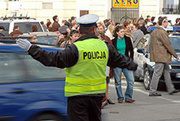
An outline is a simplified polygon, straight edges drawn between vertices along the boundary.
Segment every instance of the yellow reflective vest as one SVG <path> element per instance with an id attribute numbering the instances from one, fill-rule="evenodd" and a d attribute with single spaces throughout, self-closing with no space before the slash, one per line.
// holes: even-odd
<path id="1" fill-rule="evenodd" d="M 69 68 L 66 68 L 66 77 L 65 92 L 65 96 L 69 97 L 72 96 L 81 95 L 96 94 L 105 93 L 106 87 L 106 68 L 109 54 L 107 45 L 102 40 L 96 39 L 92 38 L 94 39 L 90 39 L 82 41 L 78 41 L 74 43 L 78 50 L 79 58 L 77 64 Z"/>

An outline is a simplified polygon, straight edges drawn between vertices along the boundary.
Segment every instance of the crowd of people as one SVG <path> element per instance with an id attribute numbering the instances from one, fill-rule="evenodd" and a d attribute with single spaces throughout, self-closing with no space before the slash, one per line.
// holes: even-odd
<path id="1" fill-rule="evenodd" d="M 134 19 L 130 19 L 126 20 L 122 23 L 116 23 L 112 20 L 110 19 L 106 19 L 100 22 L 103 24 L 104 28 L 105 29 L 103 33 L 110 38 L 110 40 L 114 39 L 114 35 L 113 31 L 114 31 L 116 26 L 118 25 L 122 25 L 124 29 L 125 33 L 126 36 L 131 38 L 131 39 L 133 46 L 133 47 L 137 47 L 139 42 L 143 37 L 145 35 L 150 33 L 150 31 L 148 31 L 148 27 L 153 26 L 158 26 L 158 22 L 155 22 L 155 17 L 146 16 L 148 17 L 144 19 L 143 17 L 142 17 Z M 70 31 L 74 30 L 72 31 L 76 30 L 78 33 L 79 26 L 76 21 L 76 17 L 72 16 L 70 19 L 66 20 L 59 21 L 59 17 L 56 15 L 52 17 L 53 21 L 52 23 L 49 18 L 47 21 L 45 25 L 49 31 L 56 32 L 59 34 L 59 41 L 58 45 L 61 47 L 65 47 L 65 45 L 73 42 L 63 42 L 66 41 L 72 41 L 70 36 L 73 36 L 73 33 L 75 33 Z M 180 26 L 180 18 L 177 18 L 175 23 L 174 26 Z M 170 26 L 171 25 L 172 25 L 170 21 L 168 21 Z M 77 37 L 78 35 L 79 34 L 74 35 Z M 99 34 L 98 32 L 97 30 L 97 34 Z M 157 18 L 160 19 L 161 17 Z"/>

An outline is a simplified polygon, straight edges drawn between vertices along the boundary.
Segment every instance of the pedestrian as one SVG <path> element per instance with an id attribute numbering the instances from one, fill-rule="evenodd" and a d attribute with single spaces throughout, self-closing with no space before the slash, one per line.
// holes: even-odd
<path id="1" fill-rule="evenodd" d="M 164 78 L 166 85 L 168 93 L 171 95 L 178 92 L 174 87 L 174 86 L 172 83 L 169 71 L 170 71 L 169 66 L 170 61 L 171 63 L 171 57 L 174 56 L 175 58 L 179 58 L 178 57 L 173 48 L 171 45 L 168 35 L 168 34 L 165 29 L 166 29 L 168 25 L 168 21 L 166 17 L 161 17 L 158 22 L 159 26 L 158 28 L 151 33 L 150 50 L 150 60 L 153 62 L 155 62 L 155 65 L 153 74 L 152 79 L 150 85 L 150 89 L 149 96 L 161 96 L 161 94 L 157 92 L 157 89 L 160 77 L 161 77 L 163 73 L 164 77 Z"/>
<path id="2" fill-rule="evenodd" d="M 143 42 L 144 38 L 143 40 L 144 34 L 139 28 L 138 24 L 134 24 L 134 30 L 132 32 L 132 36 L 133 48 L 142 48 L 144 44 L 144 40 Z"/>
<path id="3" fill-rule="evenodd" d="M 16 37 L 23 34 L 20 29 L 19 26 L 14 26 L 13 30 L 10 34 L 11 37 Z"/>
<path id="4" fill-rule="evenodd" d="M 0 36 L 8 36 L 7 31 L 4 30 L 6 29 L 2 26 L 0 26 Z"/>
<path id="5" fill-rule="evenodd" d="M 60 27 L 59 30 L 58 37 L 59 35 L 58 45 L 59 47 L 63 47 L 63 48 L 65 47 L 61 44 L 69 40 L 69 36 L 70 30 L 68 27 L 69 26 L 64 25 Z"/>
<path id="6" fill-rule="evenodd" d="M 50 20 L 51 19 L 47 19 L 46 24 L 47 29 L 50 31 L 52 31 L 52 24 Z"/>
<path id="7" fill-rule="evenodd" d="M 145 34 L 143 35 L 149 34 L 148 30 L 147 32 L 146 24 L 144 18 L 139 18 L 137 22 L 138 22 L 139 29 Z"/>
<path id="8" fill-rule="evenodd" d="M 49 31 L 47 27 L 44 22 L 45 21 L 41 21 L 40 23 L 42 26 L 45 32 L 48 31 Z"/>
<path id="9" fill-rule="evenodd" d="M 105 93 L 106 86 L 105 81 L 106 76 L 105 73 L 107 64 L 113 66 L 120 66 L 118 67 L 126 66 L 134 70 L 137 69 L 137 65 L 135 64 L 128 58 L 119 54 L 112 46 L 106 45 L 106 43 L 98 39 L 95 35 L 96 27 L 96 23 L 99 18 L 97 15 L 91 14 L 87 14 L 77 19 L 77 21 L 80 25 L 80 33 L 82 36 L 75 42 L 64 49 L 60 51 L 56 52 L 49 52 L 42 50 L 39 46 L 31 44 L 28 40 L 24 39 L 17 39 L 17 43 L 20 47 L 24 49 L 35 59 L 39 61 L 43 64 L 47 66 L 53 66 L 61 68 L 66 68 L 65 95 L 68 99 L 67 100 L 67 108 L 69 119 L 69 121 L 101 121 L 101 108 L 102 98 L 104 97 Z"/>
<path id="10" fill-rule="evenodd" d="M 175 22 L 175 26 L 180 26 L 180 18 L 176 18 Z"/>
<path id="11" fill-rule="evenodd" d="M 80 36 L 78 31 L 76 30 L 72 30 L 71 29 L 70 34 L 67 40 L 63 42 L 62 43 L 60 46 L 62 48 L 64 48 L 71 44 L 75 42 L 79 37 Z"/>
<path id="12" fill-rule="evenodd" d="M 32 32 L 37 32 L 38 30 L 38 29 L 37 25 L 32 25 Z"/>
<path id="13" fill-rule="evenodd" d="M 109 37 L 112 41 L 113 38 L 114 40 L 113 33 L 115 26 L 114 24 L 110 24 L 107 28 L 106 32 L 105 30 L 105 35 Z"/>
<path id="14" fill-rule="evenodd" d="M 134 78 L 133 71 L 126 68 L 117 67 L 115 68 L 114 69 L 114 75 L 116 87 L 116 90 L 118 98 L 118 103 L 123 103 L 124 99 L 126 103 L 132 103 L 136 100 L 133 99 L 133 94 Z M 112 41 L 114 46 L 120 54 L 124 55 L 132 59 L 133 61 L 133 57 L 134 55 L 132 42 L 130 37 L 128 37 L 125 35 L 124 26 L 117 25 L 114 31 L 114 37 L 115 37 Z M 121 80 L 122 76 L 122 72 L 126 78 L 127 85 L 126 90 L 124 95 L 123 96 Z"/>
<path id="15" fill-rule="evenodd" d="M 71 30 L 77 30 L 78 29 L 78 25 L 76 21 L 76 17 L 72 16 L 70 19 Z"/>
<path id="16" fill-rule="evenodd" d="M 59 30 L 60 26 L 59 22 L 58 24 L 59 20 L 59 19 L 57 15 L 53 16 L 53 21 L 54 21 L 52 25 L 52 31 L 55 32 Z"/>
<path id="17" fill-rule="evenodd" d="M 132 32 L 134 28 L 134 26 L 131 20 L 127 19 L 129 20 L 124 21 L 123 24 L 124 28 L 124 32 L 126 36 L 132 38 Z"/>

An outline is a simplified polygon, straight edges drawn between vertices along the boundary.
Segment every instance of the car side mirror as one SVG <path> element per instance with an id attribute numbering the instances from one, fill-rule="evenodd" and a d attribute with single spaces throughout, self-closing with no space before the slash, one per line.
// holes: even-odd
<path id="1" fill-rule="evenodd" d="M 145 54 L 145 52 L 144 48 L 141 48 L 136 50 L 138 51 L 136 52 L 140 53 Z"/>

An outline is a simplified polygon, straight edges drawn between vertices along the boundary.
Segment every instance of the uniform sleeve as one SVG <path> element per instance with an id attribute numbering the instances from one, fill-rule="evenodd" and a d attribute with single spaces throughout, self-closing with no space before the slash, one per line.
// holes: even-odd
<path id="1" fill-rule="evenodd" d="M 110 45 L 107 45 L 109 50 L 109 56 L 108 63 L 107 65 L 113 68 L 117 67 L 124 68 L 128 68 L 130 70 L 136 70 L 137 68 L 137 64 L 134 63 L 132 59 L 126 56 L 119 54 L 117 50 L 116 50 L 114 46 Z"/>
<path id="2" fill-rule="evenodd" d="M 76 46 L 72 44 L 73 45 L 69 46 L 63 50 L 60 50 L 56 52 L 49 52 L 44 50 L 40 47 L 36 45 L 32 45 L 28 52 L 34 59 L 40 62 L 44 65 L 47 66 L 51 66 L 55 67 L 62 68 L 70 67 L 76 64 L 78 59 L 78 52 Z"/>

